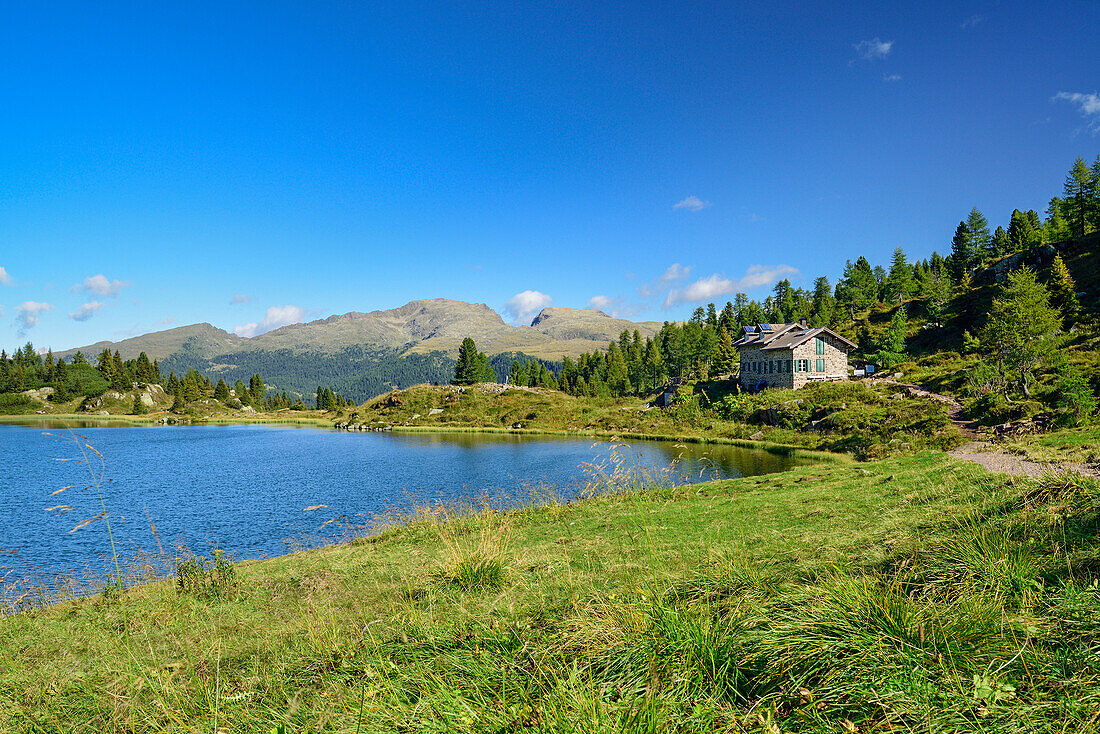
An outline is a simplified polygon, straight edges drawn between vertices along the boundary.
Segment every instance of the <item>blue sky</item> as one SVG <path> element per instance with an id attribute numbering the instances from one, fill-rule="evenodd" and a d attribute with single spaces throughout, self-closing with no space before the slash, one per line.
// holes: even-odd
<path id="1" fill-rule="evenodd" d="M 1095 50 L 1100 4 L 1081 0 L 1059 3 L 784 4 L 780 3 L 439 3 L 262 3 L 4 4 L 0 15 L 0 345 L 10 349 L 28 341 L 60 349 L 204 320 L 248 336 L 290 321 L 395 307 L 417 298 L 445 297 L 489 304 L 511 321 L 527 319 L 543 305 L 601 308 L 637 319 L 683 319 L 698 303 L 727 301 L 737 289 L 762 298 L 779 275 L 807 288 L 817 274 L 836 279 L 848 257 L 886 263 L 896 245 L 917 258 L 946 249 L 955 226 L 974 205 L 1003 225 L 1013 207 L 1045 209 L 1075 157 L 1100 153 L 1100 62 Z"/>

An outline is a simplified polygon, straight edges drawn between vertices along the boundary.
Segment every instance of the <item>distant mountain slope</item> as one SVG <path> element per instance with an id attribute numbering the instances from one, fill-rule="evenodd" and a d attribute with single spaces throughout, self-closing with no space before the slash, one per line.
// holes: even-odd
<path id="1" fill-rule="evenodd" d="M 488 356 L 517 354 L 554 362 L 566 355 L 575 357 L 584 352 L 603 349 L 625 329 L 651 337 L 662 325 L 655 322 L 636 323 L 612 317 L 600 311 L 563 308 L 545 308 L 529 326 L 510 326 L 489 306 L 444 299 L 416 300 L 398 308 L 367 313 L 351 312 L 307 323 L 290 325 L 250 339 L 240 337 L 205 323 L 165 330 L 116 342 L 101 342 L 79 348 L 92 361 L 103 349 L 118 350 L 123 358 L 134 358 L 142 351 L 178 374 L 189 367 L 233 379 L 259 372 L 279 390 L 309 393 L 319 384 L 344 387 L 350 396 L 361 400 L 393 387 L 404 387 L 421 382 L 437 382 L 449 379 L 461 340 L 469 335 Z M 73 349 L 58 353 L 67 358 L 78 350 Z"/>
<path id="2" fill-rule="evenodd" d="M 636 323 L 611 317 L 601 311 L 561 308 L 545 308 L 529 326 L 510 326 L 497 313 L 486 305 L 443 299 L 416 300 L 396 309 L 364 313 L 352 312 L 311 322 L 289 325 L 250 339 L 237 336 L 208 324 L 184 326 L 115 342 L 102 342 L 78 348 L 87 356 L 93 357 L 104 349 L 118 350 L 123 358 L 134 358 L 143 350 L 151 358 L 162 359 L 182 351 L 196 357 L 209 358 L 241 352 L 289 350 L 293 352 L 336 353 L 353 346 L 360 346 L 370 351 L 397 350 L 423 354 L 439 351 L 455 356 L 462 339 L 468 336 L 474 339 L 480 350 L 492 355 L 507 352 L 521 352 L 546 359 L 559 360 L 563 355 L 576 356 L 582 352 L 604 348 L 624 330 L 637 330 L 644 336 L 654 335 L 662 324 L 654 322 Z M 70 349 L 59 354 L 66 357 L 78 350 Z"/>
<path id="3" fill-rule="evenodd" d="M 211 357 L 217 354 L 237 351 L 248 346 L 249 340 L 230 333 L 206 323 L 202 323 L 159 331 L 115 342 L 103 341 L 93 344 L 60 352 L 55 354 L 67 358 L 80 350 L 91 362 L 105 348 L 120 352 L 122 359 L 134 359 L 143 351 L 151 359 L 162 359 L 173 354 L 184 351 L 200 356 Z"/>

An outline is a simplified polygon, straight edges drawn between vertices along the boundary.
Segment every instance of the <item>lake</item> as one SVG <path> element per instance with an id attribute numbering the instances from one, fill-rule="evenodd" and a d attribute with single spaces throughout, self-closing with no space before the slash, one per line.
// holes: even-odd
<path id="1" fill-rule="evenodd" d="M 362 433 L 276 425 L 168 427 L 91 425 L 74 428 L 103 456 L 103 496 L 121 558 L 130 559 L 158 551 L 158 540 L 166 552 L 181 545 L 203 556 L 220 547 L 237 559 L 265 557 L 347 538 L 370 529 L 378 516 L 436 502 L 490 501 L 499 506 L 522 504 L 539 494 L 575 495 L 612 463 L 660 474 L 673 467 L 681 482 L 779 472 L 807 459 L 729 446 L 633 441 L 621 448 L 594 439 L 479 433 Z M 108 570 L 110 547 L 105 523 L 100 519 L 70 533 L 78 524 L 102 512 L 96 489 L 81 489 L 90 483 L 88 469 L 65 429 L 34 421 L 27 425 L 0 424 L 0 518 L 0 586 L 21 578 L 102 578 Z"/>

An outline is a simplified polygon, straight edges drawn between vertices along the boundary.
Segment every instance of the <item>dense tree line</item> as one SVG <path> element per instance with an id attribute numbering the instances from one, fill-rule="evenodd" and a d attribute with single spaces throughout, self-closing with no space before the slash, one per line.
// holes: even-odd
<path id="1" fill-rule="evenodd" d="M 210 372 L 214 365 L 227 382 L 239 379 L 248 380 L 250 375 L 260 373 L 281 391 L 313 397 L 317 385 L 323 385 L 357 403 L 395 388 L 403 388 L 422 383 L 445 384 L 451 380 L 454 372 L 455 360 L 442 352 L 403 355 L 400 350 L 373 350 L 357 345 L 332 353 L 298 352 L 291 350 L 237 352 L 232 354 L 207 357 L 191 354 L 176 354 L 162 360 L 161 369 L 174 369 L 180 374 L 191 368 Z"/>

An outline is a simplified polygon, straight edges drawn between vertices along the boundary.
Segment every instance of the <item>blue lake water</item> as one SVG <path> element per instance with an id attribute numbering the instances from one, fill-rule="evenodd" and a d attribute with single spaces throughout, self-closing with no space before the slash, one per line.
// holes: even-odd
<path id="1" fill-rule="evenodd" d="M 152 523 L 166 552 L 180 544 L 201 555 L 220 547 L 239 559 L 264 557 L 344 538 L 367 527 L 375 515 L 435 502 L 457 502 L 487 498 L 504 505 L 528 501 L 533 490 L 574 494 L 594 477 L 593 466 L 607 465 L 613 452 L 609 442 L 589 439 L 482 434 L 347 433 L 315 428 L 252 425 L 179 427 L 91 426 L 73 428 L 103 456 L 103 495 L 120 556 L 126 559 L 159 550 Z M 67 429 L 36 423 L 0 425 L 0 586 L 26 576 L 100 578 L 107 570 L 110 548 L 105 524 L 101 519 L 71 533 L 72 528 L 102 511 L 95 489 L 80 489 L 89 484 L 88 466 L 79 462 L 80 454 Z M 659 472 L 674 464 L 681 481 L 762 474 L 786 469 L 800 460 L 763 451 L 722 446 L 633 441 L 616 450 L 621 464 Z"/>

